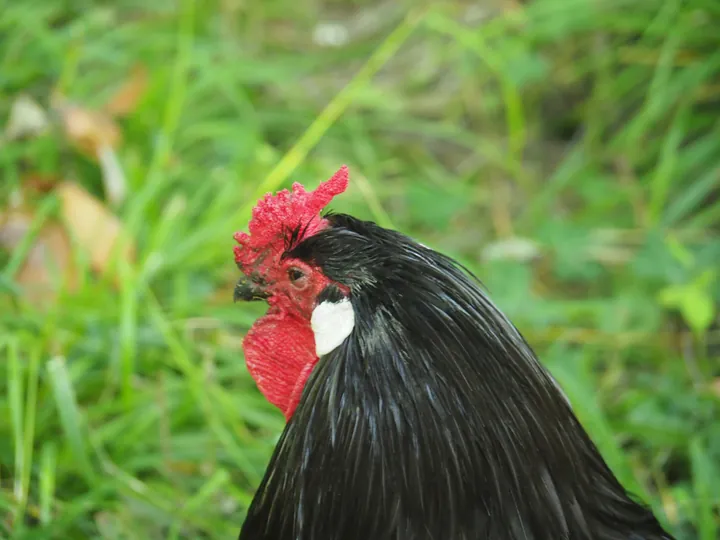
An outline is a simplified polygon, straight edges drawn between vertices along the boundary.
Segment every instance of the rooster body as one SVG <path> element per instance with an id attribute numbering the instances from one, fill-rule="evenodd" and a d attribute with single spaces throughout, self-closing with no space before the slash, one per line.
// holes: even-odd
<path id="1" fill-rule="evenodd" d="M 574 415 L 561 390 L 514 327 L 484 294 L 477 281 L 454 261 L 398 233 L 342 214 L 308 217 L 290 226 L 285 218 L 281 236 L 267 235 L 273 248 L 252 245 L 249 235 L 240 236 L 235 258 L 245 275 L 236 294 L 247 299 L 264 297 L 270 305 L 269 313 L 250 330 L 244 344 L 248 364 L 262 391 L 285 412 L 288 421 L 243 525 L 240 540 L 671 540 L 649 509 L 633 500 L 621 486 Z"/>

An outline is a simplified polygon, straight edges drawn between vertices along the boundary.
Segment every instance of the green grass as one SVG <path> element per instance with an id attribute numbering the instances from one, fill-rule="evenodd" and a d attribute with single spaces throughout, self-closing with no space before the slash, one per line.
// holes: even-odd
<path id="1" fill-rule="evenodd" d="M 720 533 L 720 331 L 714 321 L 720 295 L 720 121 L 720 11 L 715 0 L 535 0 L 520 7 L 498 0 L 480 11 L 470 2 L 444 2 L 434 7 L 378 1 L 144 2 L 6 2 L 0 5 L 0 119 L 6 118 L 13 98 L 26 92 L 46 107 L 54 88 L 86 106 L 100 106 L 139 61 L 149 68 L 149 88 L 137 109 L 121 122 L 125 142 L 118 152 L 129 183 L 129 197 L 118 211 L 138 249 L 137 261 L 114 260 L 118 283 L 93 275 L 79 251 L 80 286 L 44 311 L 28 298 L 15 279 L 33 237 L 9 254 L 0 252 L 0 431 L 0 538 L 234 538 L 284 421 L 259 394 L 245 368 L 239 341 L 261 308 L 232 305 L 232 232 L 243 228 L 257 195 L 298 181 L 312 186 L 348 162 L 353 184 L 334 208 L 399 229 L 465 261 L 487 284 L 494 299 L 518 325 L 565 388 L 580 417 L 623 482 L 650 503 L 679 539 L 715 540 Z M 101 196 L 100 170 L 53 131 L 38 138 L 3 142 L 0 148 L 0 209 L 29 172 L 74 179 Z M 340 47 L 321 47 L 311 40 L 316 23 L 344 20 L 352 38 Z M 54 195 L 35 199 L 35 230 L 59 212 Z M 513 237 L 533 248 L 534 257 L 514 256 Z"/>

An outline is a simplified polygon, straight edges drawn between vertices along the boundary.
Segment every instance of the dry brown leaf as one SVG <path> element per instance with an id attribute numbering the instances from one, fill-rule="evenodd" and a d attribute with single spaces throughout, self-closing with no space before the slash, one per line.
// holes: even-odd
<path id="1" fill-rule="evenodd" d="M 62 120 L 66 136 L 71 143 L 90 156 L 97 159 L 101 148 L 107 147 L 114 148 L 121 142 L 121 132 L 111 116 L 101 111 L 94 111 L 69 103 L 64 103 L 57 108 Z"/>
<path id="2" fill-rule="evenodd" d="M 125 259 L 134 259 L 134 248 L 127 238 L 122 238 L 124 233 L 121 221 L 106 207 L 97 199 L 75 183 L 66 181 L 62 183 L 55 189 L 62 203 L 62 215 L 71 235 L 89 255 L 92 269 L 103 274 L 107 270 L 109 262 L 118 241 L 122 239 L 121 246 L 122 252 L 117 255 Z"/>
<path id="3" fill-rule="evenodd" d="M 104 187 L 107 198 L 111 205 L 118 205 L 124 200 L 126 193 L 126 183 L 125 176 L 114 149 L 121 143 L 121 132 L 114 120 L 107 112 L 91 110 L 68 102 L 61 97 L 56 97 L 56 108 L 62 119 L 66 137 L 75 146 L 83 152 L 99 162 L 101 168 Z"/>
<path id="4" fill-rule="evenodd" d="M 44 109 L 30 97 L 25 95 L 20 95 L 14 101 L 11 108 L 8 121 L 5 127 L 5 139 L 10 140 L 21 137 L 38 134 L 42 132 L 48 127 L 49 123 L 47 115 Z"/>
<path id="5" fill-rule="evenodd" d="M 128 114 L 134 110 L 142 97 L 147 87 L 148 78 L 147 69 L 143 66 L 139 65 L 134 68 L 128 80 L 122 85 L 105 106 L 104 110 L 112 116 L 122 116 Z"/>
<path id="6" fill-rule="evenodd" d="M 54 109 L 60 114 L 65 132 L 68 139 L 86 153 L 96 158 L 103 147 L 115 148 L 121 143 L 121 132 L 113 117 L 130 113 L 137 105 L 147 85 L 147 70 L 142 66 L 137 66 L 133 71 L 129 79 L 122 85 L 101 110 L 91 110 L 70 101 L 60 94 L 54 95 L 52 100 Z"/>
<path id="7" fill-rule="evenodd" d="M 137 66 L 127 80 L 101 110 L 92 110 L 71 102 L 61 95 L 55 94 L 51 100 L 61 119 L 66 138 L 83 153 L 98 161 L 102 170 L 102 176 L 107 200 L 114 206 L 119 205 L 125 198 L 127 189 L 125 176 L 115 151 L 122 141 L 122 133 L 114 118 L 131 112 L 137 105 L 147 85 L 147 70 L 142 66 Z"/>
<path id="8" fill-rule="evenodd" d="M 710 384 L 710 386 L 712 393 L 716 396 L 720 398 L 720 378 L 715 378 Z"/>
<path id="9" fill-rule="evenodd" d="M 23 177 L 22 181 L 22 185 L 24 189 L 40 193 L 47 193 L 53 190 L 58 182 L 58 178 L 53 176 L 39 173 L 32 173 Z"/>
<path id="10" fill-rule="evenodd" d="M 72 255 L 71 243 L 63 227 L 56 223 L 46 223 L 39 232 L 15 278 L 16 282 L 21 285 L 26 299 L 39 305 L 46 305 L 53 302 L 57 295 L 56 284 L 64 282 L 70 291 L 77 287 L 77 272 Z M 13 211 L 0 217 L 0 246 L 12 252 L 17 247 L 30 229 L 33 219 L 31 212 Z"/>

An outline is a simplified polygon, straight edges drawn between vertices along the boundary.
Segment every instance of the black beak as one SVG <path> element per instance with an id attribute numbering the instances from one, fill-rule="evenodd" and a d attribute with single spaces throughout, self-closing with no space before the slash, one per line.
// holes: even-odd
<path id="1" fill-rule="evenodd" d="M 235 302 L 239 300 L 248 301 L 264 300 L 270 296 L 262 286 L 245 276 L 243 276 L 237 283 L 234 289 L 233 297 Z"/>

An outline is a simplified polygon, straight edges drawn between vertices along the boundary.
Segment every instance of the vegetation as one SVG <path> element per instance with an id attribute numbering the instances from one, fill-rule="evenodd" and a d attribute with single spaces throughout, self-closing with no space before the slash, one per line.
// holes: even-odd
<path id="1" fill-rule="evenodd" d="M 680 539 L 716 540 L 720 535 L 720 333 L 717 324 L 720 257 L 720 4 L 715 0 L 558 0 L 410 3 L 375 0 L 89 2 L 0 1 L 0 122 L 7 124 L 0 151 L 0 537 L 31 539 L 234 538 L 283 424 L 282 416 L 261 398 L 243 363 L 241 337 L 263 307 L 233 305 L 232 233 L 245 227 L 256 197 L 298 181 L 313 187 L 345 162 L 351 167 L 351 188 L 333 207 L 399 229 L 469 264 L 561 382 L 581 419 L 625 483 L 654 507 Z M 31 98 L 47 116 L 36 126 L 27 106 L 14 128 L 9 121 L 20 97 Z M 107 193 L 108 176 L 125 185 L 125 195 Z M 89 207 L 87 192 L 103 204 Z"/>

